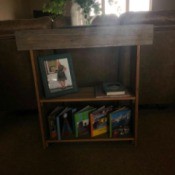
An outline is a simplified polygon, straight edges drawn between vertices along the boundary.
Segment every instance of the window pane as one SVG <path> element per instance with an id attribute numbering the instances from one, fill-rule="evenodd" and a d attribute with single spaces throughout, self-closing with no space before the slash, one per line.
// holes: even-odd
<path id="1" fill-rule="evenodd" d="M 105 14 L 116 14 L 118 16 L 126 11 L 126 0 L 105 0 Z"/>
<path id="2" fill-rule="evenodd" d="M 95 0 L 95 2 L 99 3 L 100 7 L 100 9 L 102 9 L 102 0 Z M 96 15 L 93 9 L 92 9 L 90 13 L 90 16 L 95 16 Z M 98 15 L 101 15 L 103 13 L 100 11 Z"/>
<path id="3" fill-rule="evenodd" d="M 130 0 L 129 9 L 129 11 L 149 11 L 150 4 L 150 0 Z"/>

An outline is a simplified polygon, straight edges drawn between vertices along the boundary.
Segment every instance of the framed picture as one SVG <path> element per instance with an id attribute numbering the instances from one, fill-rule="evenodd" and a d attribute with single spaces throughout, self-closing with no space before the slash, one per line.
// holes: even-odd
<path id="1" fill-rule="evenodd" d="M 44 90 L 46 98 L 56 97 L 70 93 L 77 92 L 77 88 L 72 62 L 71 55 L 69 54 L 52 54 L 54 55 L 40 56 L 38 57 L 38 61 L 42 79 L 43 83 Z"/>

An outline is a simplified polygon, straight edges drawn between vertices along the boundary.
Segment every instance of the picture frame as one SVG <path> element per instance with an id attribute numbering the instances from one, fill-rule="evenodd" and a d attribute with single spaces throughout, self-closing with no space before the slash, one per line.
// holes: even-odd
<path id="1" fill-rule="evenodd" d="M 42 79 L 45 96 L 47 98 L 52 98 L 68 94 L 69 93 L 73 93 L 78 91 L 77 85 L 76 83 L 75 76 L 73 68 L 72 59 L 70 54 L 68 53 L 64 54 L 55 54 L 43 56 L 39 56 L 38 59 L 39 67 L 41 75 L 41 79 Z"/>

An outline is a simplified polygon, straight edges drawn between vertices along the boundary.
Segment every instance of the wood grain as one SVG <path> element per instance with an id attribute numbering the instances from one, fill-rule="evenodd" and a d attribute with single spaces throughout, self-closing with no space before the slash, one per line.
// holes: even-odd
<path id="1" fill-rule="evenodd" d="M 35 30 L 17 31 L 15 34 L 16 38 L 17 50 L 36 50 L 55 49 L 59 49 L 84 48 L 105 47 L 109 47 L 135 45 L 143 45 L 152 44 L 153 40 L 153 25 L 122 25 L 120 26 L 114 26 L 92 27 L 81 27 L 63 28 L 57 29 Z"/>

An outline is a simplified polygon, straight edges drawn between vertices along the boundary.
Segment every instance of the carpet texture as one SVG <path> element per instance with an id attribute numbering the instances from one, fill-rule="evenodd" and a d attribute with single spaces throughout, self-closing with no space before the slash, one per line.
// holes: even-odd
<path id="1" fill-rule="evenodd" d="M 175 175 L 175 109 L 141 109 L 139 112 L 139 127 L 138 146 L 136 147 L 129 142 L 120 142 L 76 143 L 71 143 L 51 144 L 47 149 L 43 150 L 38 121 L 37 112 L 22 112 L 14 113 L 0 112 L 0 175 L 11 175 L 9 174 L 18 175 L 57 175 Z"/>

